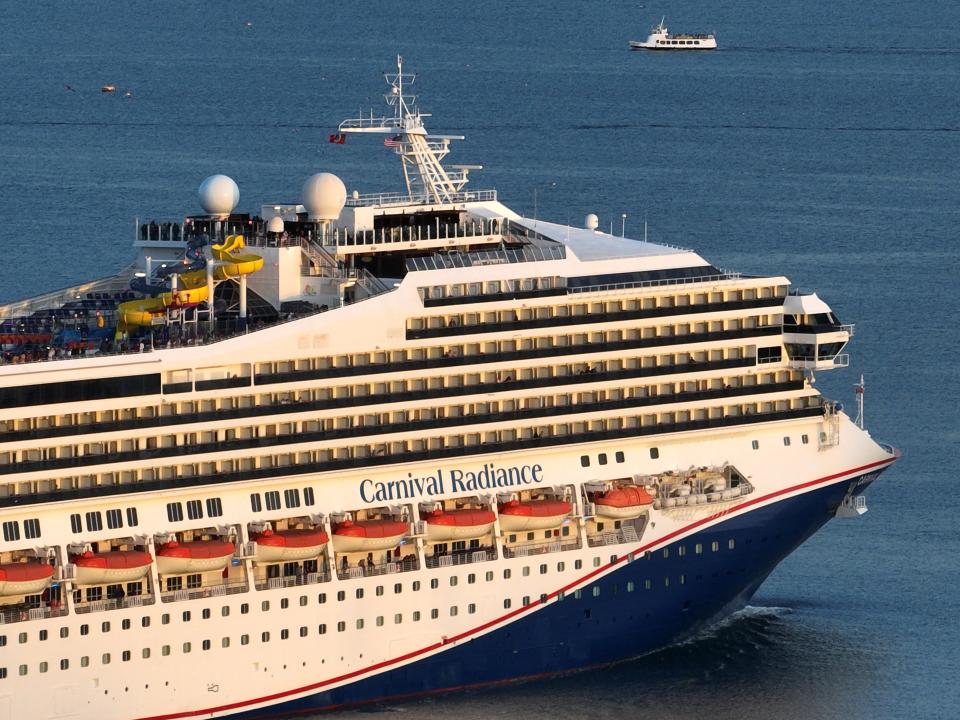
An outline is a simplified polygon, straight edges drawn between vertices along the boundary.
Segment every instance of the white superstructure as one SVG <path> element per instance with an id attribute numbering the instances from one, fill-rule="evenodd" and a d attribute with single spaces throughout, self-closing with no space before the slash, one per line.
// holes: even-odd
<path id="1" fill-rule="evenodd" d="M 712 33 L 686 34 L 671 34 L 665 24 L 665 17 L 657 25 L 653 27 L 645 41 L 629 41 L 630 49 L 638 49 L 672 51 L 695 50 L 712 50 L 717 48 L 716 35 Z"/>
<path id="2" fill-rule="evenodd" d="M 383 133 L 403 161 L 405 194 L 342 196 L 331 175 L 308 181 L 303 202 L 264 204 L 259 218 L 220 212 L 232 198 L 230 183 L 217 179 L 209 215 L 142 227 L 136 265 L 114 277 L 3 307 L 5 360 L 0 370 L 0 718 L 181 718 L 328 707 L 568 669 L 631 654 L 617 645 L 632 632 L 633 608 L 607 642 L 607 626 L 557 627 L 554 640 L 539 618 L 590 617 L 590 608 L 648 607 L 648 617 L 633 646 L 637 655 L 727 611 L 752 592 L 777 560 L 833 513 L 862 506 L 861 490 L 896 458 L 811 385 L 815 372 L 847 365 L 843 350 L 851 332 L 817 296 L 793 294 L 785 276 L 750 277 L 718 269 L 692 251 L 522 217 L 487 191 L 465 190 L 467 167 L 447 172 L 440 162 L 452 137 L 429 135 L 401 85 L 412 81 L 399 66 L 388 94 L 397 116 L 344 122 L 332 141 L 352 133 Z M 743 575 L 711 575 L 697 565 L 748 567 Z M 813 494 L 823 501 L 815 517 L 800 516 Z M 516 633 L 539 633 L 542 651 Z M 502 657 L 482 648 L 495 639 Z"/>

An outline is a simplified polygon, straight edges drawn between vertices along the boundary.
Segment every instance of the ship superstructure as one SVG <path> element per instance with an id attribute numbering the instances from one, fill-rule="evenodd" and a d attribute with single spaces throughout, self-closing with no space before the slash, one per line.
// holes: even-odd
<path id="1" fill-rule="evenodd" d="M 402 159 L 405 193 L 350 196 L 337 176 L 322 173 L 306 181 L 301 202 L 265 203 L 256 215 L 239 214 L 234 181 L 217 175 L 201 187 L 202 215 L 138 226 L 136 263 L 116 276 L 4 306 L 0 383 L 0 719 L 245 717 L 330 708 L 556 673 L 634 657 L 674 641 L 742 606 L 781 559 L 834 515 L 858 515 L 865 509 L 862 491 L 897 457 L 813 388 L 814 373 L 846 365 L 851 332 L 820 298 L 792 290 L 784 276 L 752 277 L 716 268 L 693 251 L 601 233 L 593 216 L 579 229 L 521 216 L 499 201 L 494 191 L 466 189 L 467 167 L 446 169 L 441 162 L 453 137 L 430 135 L 404 88 L 413 80 L 399 66 L 388 79 L 394 117 L 347 120 L 330 139 L 377 132 Z"/>

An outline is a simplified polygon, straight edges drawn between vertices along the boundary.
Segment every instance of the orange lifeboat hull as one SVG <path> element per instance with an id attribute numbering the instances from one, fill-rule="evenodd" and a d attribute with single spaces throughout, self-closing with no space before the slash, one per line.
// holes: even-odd
<path id="1" fill-rule="evenodd" d="M 603 517 L 615 519 L 634 519 L 642 515 L 653 502 L 653 498 L 644 488 L 630 487 L 614 488 L 596 497 L 594 501 L 596 515 Z"/>
<path id="2" fill-rule="evenodd" d="M 0 596 L 5 597 L 39 594 L 51 584 L 54 568 L 53 566 L 36 562 L 0 564 Z"/>
<path id="3" fill-rule="evenodd" d="M 163 575 L 173 575 L 217 571 L 221 571 L 229 565 L 236 550 L 231 542 L 215 540 L 182 543 L 173 542 L 163 545 L 157 553 L 157 564 L 159 573 Z"/>
<path id="4" fill-rule="evenodd" d="M 321 529 L 296 529 L 294 530 L 269 531 L 256 535 L 250 539 L 258 543 L 254 561 L 262 563 L 271 563 L 310 560 L 319 556 L 328 542 L 327 533 Z"/>
<path id="5" fill-rule="evenodd" d="M 346 521 L 334 527 L 333 532 L 333 540 L 334 550 L 339 553 L 354 552 L 366 552 L 391 549 L 396 547 L 407 534 L 408 528 L 406 522 L 393 520 L 364 520 L 362 521 Z"/>
<path id="6" fill-rule="evenodd" d="M 499 506 L 500 524 L 502 530 L 510 532 L 557 528 L 561 526 L 564 520 L 568 517 L 572 507 L 569 502 L 552 500 L 532 500 L 530 501 L 514 501 Z"/>
<path id="7" fill-rule="evenodd" d="M 490 533 L 496 520 L 493 512 L 489 510 L 461 509 L 432 512 L 424 517 L 427 530 L 426 534 L 427 540 L 433 542 L 472 539 L 478 538 Z"/>
<path id="8" fill-rule="evenodd" d="M 72 558 L 75 569 L 75 582 L 80 585 L 99 585 L 120 583 L 139 580 L 147 575 L 153 560 L 152 556 L 148 552 L 134 551 L 114 551 L 110 552 L 96 553 L 88 552 Z"/>

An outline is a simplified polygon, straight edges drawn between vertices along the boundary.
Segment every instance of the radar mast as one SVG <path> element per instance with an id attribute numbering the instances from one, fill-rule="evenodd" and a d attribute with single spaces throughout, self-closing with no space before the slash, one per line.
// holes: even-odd
<path id="1" fill-rule="evenodd" d="M 384 77 L 390 88 L 384 95 L 387 105 L 394 109 L 394 116 L 363 116 L 342 121 L 337 130 L 342 134 L 381 134 L 389 136 L 384 139 L 384 145 L 392 149 L 400 157 L 407 193 L 411 200 L 441 203 L 454 202 L 467 182 L 469 169 L 480 169 L 479 166 L 452 166 L 451 172 L 443 167 L 442 160 L 449 152 L 450 140 L 463 140 L 463 135 L 430 135 L 423 124 L 423 119 L 432 115 L 420 112 L 416 105 L 416 95 L 405 94 L 406 89 L 416 81 L 416 75 L 403 72 L 403 57 L 397 55 L 397 73 L 385 73 Z"/>

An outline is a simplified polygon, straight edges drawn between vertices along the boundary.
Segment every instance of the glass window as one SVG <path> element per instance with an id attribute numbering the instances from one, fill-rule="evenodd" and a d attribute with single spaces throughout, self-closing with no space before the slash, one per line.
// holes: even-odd
<path id="1" fill-rule="evenodd" d="M 134 507 L 130 507 L 126 509 L 127 525 L 131 527 L 136 527 L 138 524 L 138 510 Z"/>
<path id="2" fill-rule="evenodd" d="M 801 437 L 802 444 L 808 444 L 809 442 L 809 436 L 806 434 L 802 434 Z"/>
<path id="3" fill-rule="evenodd" d="M 76 513 L 70 515 L 70 519 L 71 531 L 74 533 L 78 533 L 82 532 L 81 520 L 81 516 Z"/>
<path id="4" fill-rule="evenodd" d="M 16 521 L 8 521 L 2 523 L 4 540 L 8 542 L 15 541 L 20 539 L 19 523 Z"/>
<path id="5" fill-rule="evenodd" d="M 115 529 L 123 527 L 122 511 L 118 508 L 106 510 L 107 527 L 110 529 Z"/>
<path id="6" fill-rule="evenodd" d="M 658 459 L 659 457 L 659 452 L 658 448 L 654 447 L 650 448 L 649 452 L 651 460 L 652 459 Z"/>
<path id="7" fill-rule="evenodd" d="M 598 456 L 598 463 L 601 465 L 606 465 L 607 463 L 607 457 L 606 453 L 600 453 Z"/>
<path id="8" fill-rule="evenodd" d="M 315 504 L 315 500 L 314 489 L 311 487 L 307 487 L 303 489 L 304 505 L 311 506 Z"/>
<path id="9" fill-rule="evenodd" d="M 41 533 L 39 519 L 26 519 L 24 522 L 24 534 L 27 539 L 32 539 L 40 537 Z"/>
<path id="10" fill-rule="evenodd" d="M 280 503 L 280 496 L 278 491 L 270 491 L 265 493 L 266 505 L 267 510 L 279 510 L 281 506 Z"/>
<path id="11" fill-rule="evenodd" d="M 625 456 L 623 451 L 616 451 L 615 455 L 615 459 L 617 463 L 624 463 L 625 461 Z"/>
<path id="12" fill-rule="evenodd" d="M 287 508 L 295 508 L 300 506 L 300 497 L 299 490 L 295 488 L 284 490 L 284 500 Z"/>
<path id="13" fill-rule="evenodd" d="M 102 516 L 98 510 L 93 512 L 87 512 L 85 515 L 85 519 L 88 531 L 99 531 L 103 529 Z"/>
<path id="14" fill-rule="evenodd" d="M 187 508 L 187 513 L 188 519 L 192 520 L 203 519 L 203 510 L 201 500 L 191 500 L 186 502 Z"/>
<path id="15" fill-rule="evenodd" d="M 791 444 L 791 440 L 789 436 L 784 436 L 783 438 L 783 442 L 784 446 L 790 446 Z"/>
<path id="16" fill-rule="evenodd" d="M 751 444 L 752 448 L 752 449 L 756 450 L 759 448 L 759 444 L 758 440 L 752 440 Z"/>
<path id="17" fill-rule="evenodd" d="M 590 463 L 590 460 L 588 455 L 582 455 L 580 458 L 580 463 L 582 467 L 589 467 Z"/>
<path id="18" fill-rule="evenodd" d="M 252 493 L 250 496 L 251 508 L 253 512 L 261 512 L 262 508 L 261 497 L 259 493 Z"/>
<path id="19" fill-rule="evenodd" d="M 206 499 L 206 508 L 208 517 L 219 517 L 223 515 L 221 498 L 217 497 Z"/>
<path id="20" fill-rule="evenodd" d="M 183 520 L 183 512 L 182 503 L 177 502 L 167 504 L 167 513 L 168 521 L 173 522 L 178 522 Z"/>

